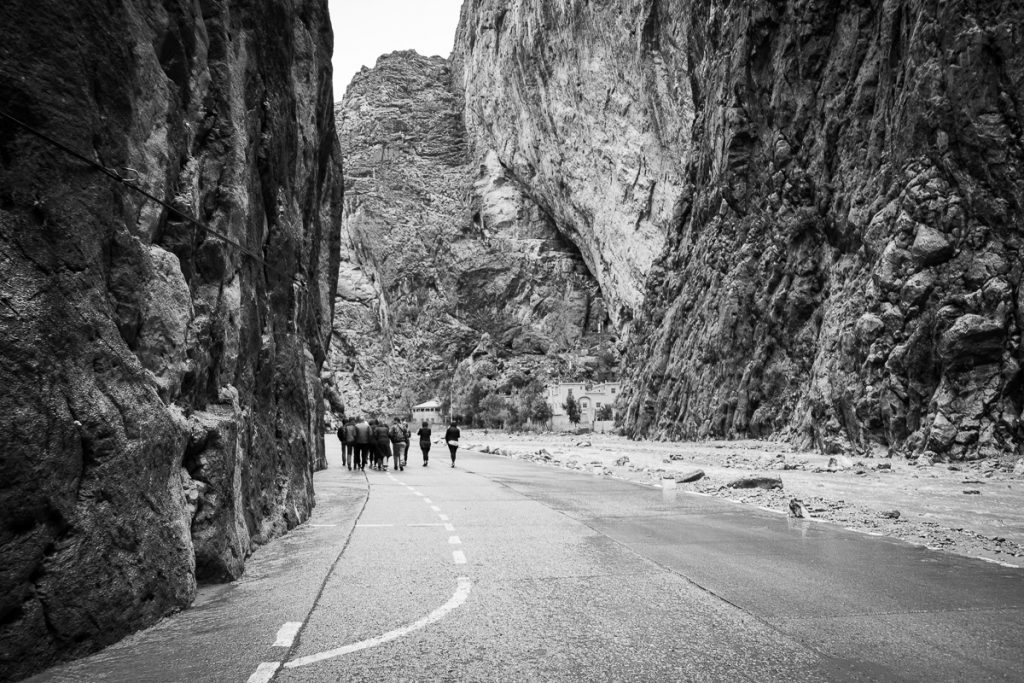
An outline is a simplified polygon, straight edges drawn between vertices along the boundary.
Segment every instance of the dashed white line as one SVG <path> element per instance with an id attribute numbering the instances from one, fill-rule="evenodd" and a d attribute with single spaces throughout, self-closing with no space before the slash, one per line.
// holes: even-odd
<path id="1" fill-rule="evenodd" d="M 332 527 L 336 527 L 338 525 L 336 524 L 311 524 L 308 526 L 318 528 Z"/>
<path id="2" fill-rule="evenodd" d="M 410 523 L 405 526 L 412 527 L 433 527 L 448 526 L 442 523 Z"/>
<path id="3" fill-rule="evenodd" d="M 424 493 L 423 495 L 422 493 L 417 491 L 413 491 L 414 495 L 421 497 L 424 497 Z"/>
<path id="4" fill-rule="evenodd" d="M 445 522 L 449 521 L 449 517 L 447 515 L 443 514 L 439 514 L 439 518 L 443 521 Z"/>
<path id="5" fill-rule="evenodd" d="M 281 666 L 281 662 L 264 662 L 259 665 L 254 673 L 247 679 L 247 683 L 267 683 L 273 678 L 277 671 Z"/>
<path id="6" fill-rule="evenodd" d="M 302 626 L 302 622 L 287 622 L 279 629 L 273 647 L 291 647 L 295 638 Z"/>
<path id="7" fill-rule="evenodd" d="M 458 577 L 458 587 L 455 593 L 449 601 L 423 618 L 413 623 L 386 633 L 377 637 L 317 654 L 303 657 L 284 664 L 285 668 L 295 668 L 358 651 L 376 646 L 397 639 L 442 619 L 450 612 L 462 605 L 469 596 L 473 583 L 466 577 Z M 262 679 L 259 683 L 266 683 L 269 679 Z"/>
<path id="8" fill-rule="evenodd" d="M 392 523 L 373 524 L 367 523 L 360 523 L 355 525 L 356 526 L 362 528 L 384 528 L 393 527 L 396 525 Z"/>
<path id="9" fill-rule="evenodd" d="M 467 559 L 462 550 L 457 550 L 452 552 L 454 564 L 467 564 Z"/>
<path id="10" fill-rule="evenodd" d="M 444 523 L 443 527 L 444 526 L 445 530 L 451 532 L 455 530 L 455 526 L 449 523 Z"/>
<path id="11" fill-rule="evenodd" d="M 427 504 L 431 504 L 434 502 L 428 498 L 424 498 L 424 502 Z"/>
<path id="12" fill-rule="evenodd" d="M 461 545 L 461 539 L 457 536 L 450 536 L 448 542 L 449 544 L 454 545 Z"/>
<path id="13" fill-rule="evenodd" d="M 440 508 L 439 507 L 435 505 L 431 505 L 431 509 L 435 512 L 440 512 Z"/>

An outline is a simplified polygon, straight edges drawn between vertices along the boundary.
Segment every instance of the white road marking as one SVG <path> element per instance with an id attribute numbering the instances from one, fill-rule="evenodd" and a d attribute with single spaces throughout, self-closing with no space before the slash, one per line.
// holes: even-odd
<path id="1" fill-rule="evenodd" d="M 448 542 L 449 544 L 456 545 L 461 545 L 462 542 L 458 536 L 450 536 Z"/>
<path id="2" fill-rule="evenodd" d="M 424 498 L 424 502 L 428 504 L 432 504 L 433 501 L 428 498 Z"/>
<path id="3" fill-rule="evenodd" d="M 300 658 L 284 664 L 284 668 L 295 668 L 377 646 L 390 641 L 395 640 L 443 619 L 449 613 L 463 604 L 469 596 L 472 586 L 470 579 L 466 577 L 458 577 L 458 587 L 454 595 L 443 605 L 416 622 L 388 632 L 380 636 L 331 650 Z"/>
<path id="4" fill-rule="evenodd" d="M 414 523 L 406 525 L 409 527 L 434 527 L 447 526 L 442 523 Z"/>
<path id="5" fill-rule="evenodd" d="M 439 517 L 441 520 L 446 522 L 449 521 L 449 517 L 448 516 L 443 514 L 439 514 Z"/>
<path id="6" fill-rule="evenodd" d="M 247 679 L 247 683 L 267 683 L 273 678 L 277 671 L 281 666 L 281 662 L 262 662 L 258 667 L 256 671 Z"/>
<path id="7" fill-rule="evenodd" d="M 467 559 L 465 555 L 462 550 L 453 551 L 453 560 L 455 564 L 467 564 Z"/>
<path id="8" fill-rule="evenodd" d="M 455 527 L 451 524 L 446 522 L 443 526 L 445 527 L 445 530 L 451 532 L 455 530 Z"/>
<path id="9" fill-rule="evenodd" d="M 335 527 L 338 525 L 336 524 L 311 524 L 308 526 L 313 527 L 320 528 L 331 527 Z"/>
<path id="10" fill-rule="evenodd" d="M 377 524 L 361 523 L 356 525 L 357 527 L 368 528 L 381 528 L 394 527 L 396 524 Z"/>
<path id="11" fill-rule="evenodd" d="M 440 512 L 440 508 L 439 507 L 435 505 L 431 505 L 431 509 L 436 512 Z"/>
<path id="12" fill-rule="evenodd" d="M 977 560 L 978 559 L 1004 567 L 1009 568 L 1021 568 L 1017 565 L 981 556 L 977 556 Z"/>
<path id="13" fill-rule="evenodd" d="M 295 638 L 302 626 L 302 622 L 287 622 L 278 631 L 274 647 L 291 647 Z"/>
<path id="14" fill-rule="evenodd" d="M 420 492 L 416 491 L 413 491 L 414 495 L 421 497 L 424 497 L 424 494 Z"/>

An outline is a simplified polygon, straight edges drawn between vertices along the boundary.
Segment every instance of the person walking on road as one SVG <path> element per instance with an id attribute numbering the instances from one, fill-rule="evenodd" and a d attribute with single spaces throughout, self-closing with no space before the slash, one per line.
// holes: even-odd
<path id="1" fill-rule="evenodd" d="M 390 441 L 389 428 L 384 419 L 379 419 L 375 427 L 377 458 L 377 465 L 379 470 L 383 471 L 387 471 L 387 465 L 388 461 L 391 456 L 391 446 Z"/>
<path id="2" fill-rule="evenodd" d="M 419 445 L 421 449 L 423 458 L 423 465 L 424 467 L 428 466 L 429 454 L 431 443 L 431 430 L 427 421 L 423 421 L 421 427 L 417 432 L 419 439 Z"/>
<path id="3" fill-rule="evenodd" d="M 355 419 L 349 418 L 345 420 L 344 429 L 346 437 L 345 452 L 345 456 L 346 462 L 350 469 L 358 467 L 356 462 L 357 452 L 356 436 Z"/>
<path id="4" fill-rule="evenodd" d="M 408 444 L 408 431 L 400 417 L 394 417 L 394 423 L 390 429 L 389 434 L 394 461 L 394 468 L 397 470 L 404 470 L 406 455 L 406 451 Z"/>
<path id="5" fill-rule="evenodd" d="M 347 469 L 351 470 L 351 463 L 348 454 L 349 444 L 346 431 L 347 419 L 338 427 L 337 434 L 338 438 L 341 444 L 341 450 L 344 464 L 346 465 Z"/>
<path id="6" fill-rule="evenodd" d="M 367 420 L 361 419 L 355 424 L 356 436 L 355 442 L 356 448 L 356 458 L 359 470 L 365 470 L 369 454 L 369 450 L 371 439 L 371 427 Z"/>
<path id="7" fill-rule="evenodd" d="M 456 420 L 452 419 L 450 426 L 446 429 L 445 440 L 450 450 L 451 462 L 451 467 L 455 468 L 456 454 L 459 445 L 460 431 L 458 428 Z"/>

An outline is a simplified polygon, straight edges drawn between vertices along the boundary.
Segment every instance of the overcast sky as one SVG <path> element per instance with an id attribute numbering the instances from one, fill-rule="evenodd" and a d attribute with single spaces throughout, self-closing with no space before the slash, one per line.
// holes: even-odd
<path id="1" fill-rule="evenodd" d="M 352 77 L 363 66 L 373 67 L 380 55 L 398 50 L 413 49 L 426 56 L 440 55 L 447 58 L 451 53 L 462 0 L 328 0 L 334 34 L 334 100 L 340 101 Z"/>

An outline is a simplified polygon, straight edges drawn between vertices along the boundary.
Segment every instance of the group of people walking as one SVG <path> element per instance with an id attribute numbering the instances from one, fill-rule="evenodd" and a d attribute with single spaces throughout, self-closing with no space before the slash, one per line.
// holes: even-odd
<path id="1" fill-rule="evenodd" d="M 342 445 L 343 458 L 348 469 L 365 470 L 367 465 L 372 469 L 384 471 L 388 470 L 388 461 L 393 460 L 393 470 L 404 471 L 409 454 L 411 435 L 407 424 L 397 416 L 391 426 L 387 425 L 386 420 L 354 418 L 345 419 L 337 433 Z M 432 432 L 429 423 L 424 421 L 417 434 L 423 458 L 422 467 L 428 466 Z M 461 433 L 454 419 L 445 432 L 445 441 L 449 448 L 451 460 L 451 467 L 455 468 L 456 454 Z"/>

